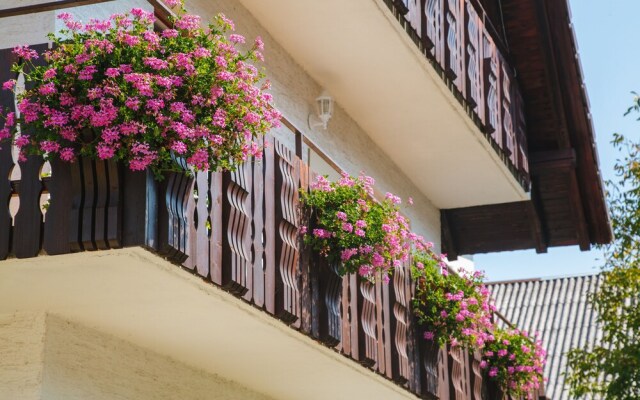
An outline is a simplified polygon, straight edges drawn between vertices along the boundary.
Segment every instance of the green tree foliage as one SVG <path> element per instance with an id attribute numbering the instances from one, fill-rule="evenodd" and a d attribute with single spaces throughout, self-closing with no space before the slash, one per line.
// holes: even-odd
<path id="1" fill-rule="evenodd" d="M 607 182 L 607 194 L 615 239 L 611 245 L 605 248 L 606 261 L 603 271 L 604 280 L 600 290 L 590 299 L 598 314 L 598 320 L 603 335 L 600 345 L 592 349 L 574 349 L 568 354 L 571 371 L 567 377 L 572 396 L 579 398 L 599 397 L 608 400 L 640 400 L 640 221 L 640 140 L 632 140 L 615 133 L 612 144 L 624 156 L 617 160 L 615 167 L 616 180 Z M 633 106 L 625 114 L 640 113 L 640 98 L 636 95 Z"/>

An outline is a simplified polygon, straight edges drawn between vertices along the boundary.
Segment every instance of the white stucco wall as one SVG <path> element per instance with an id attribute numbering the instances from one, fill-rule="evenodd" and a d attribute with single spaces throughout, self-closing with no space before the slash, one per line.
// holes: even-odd
<path id="1" fill-rule="evenodd" d="M 39 400 L 43 373 L 44 357 L 45 325 L 45 315 L 40 313 L 16 313 L 0 315 L 0 400 Z"/>
<path id="2" fill-rule="evenodd" d="M 42 312 L 15 313 L 0 316 L 0 400 L 171 400 L 175 399 L 202 400 L 229 400 L 233 399 L 266 400 L 270 398 L 215 375 L 205 372 L 115 337 L 53 315 Z"/>
<path id="3" fill-rule="evenodd" d="M 46 340 L 44 354 L 45 359 L 41 400 L 108 400 L 121 399 L 142 400 L 146 399 L 161 400 L 188 399 L 193 400 L 230 400 L 234 399 L 259 400 L 268 400 L 269 398 L 215 375 L 209 374 L 125 341 L 49 314 L 46 319 Z"/>

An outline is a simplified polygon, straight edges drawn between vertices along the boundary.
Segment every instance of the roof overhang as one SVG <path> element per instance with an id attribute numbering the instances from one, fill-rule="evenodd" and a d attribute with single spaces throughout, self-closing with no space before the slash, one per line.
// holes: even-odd
<path id="1" fill-rule="evenodd" d="M 438 208 L 451 208 L 527 200 L 529 196 L 443 80 L 383 0 L 334 0 L 312 1 L 288 0 L 239 0 L 279 43 L 317 82 L 331 93 L 338 105 L 344 109 Z"/>
<path id="2" fill-rule="evenodd" d="M 511 57 L 523 95 L 525 105 L 532 186 L 532 202 L 455 209 L 443 211 L 443 240 L 445 232 L 449 240 L 442 247 L 452 254 L 468 254 L 534 248 L 543 253 L 548 246 L 579 245 L 582 250 L 588 250 L 591 244 L 607 244 L 613 239 L 599 166 L 589 105 L 571 20 L 570 10 L 566 0 L 502 0 L 503 20 Z"/>

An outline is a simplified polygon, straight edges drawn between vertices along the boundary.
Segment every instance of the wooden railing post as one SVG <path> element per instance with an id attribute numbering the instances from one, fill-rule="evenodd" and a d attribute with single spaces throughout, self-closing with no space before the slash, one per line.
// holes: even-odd
<path id="1" fill-rule="evenodd" d="M 185 172 L 169 172 L 162 183 L 162 187 L 161 194 L 162 198 L 160 202 L 162 205 L 159 211 L 159 236 L 160 252 L 165 255 L 172 261 L 178 263 L 183 263 L 187 258 L 190 253 L 190 249 L 189 236 L 190 226 L 193 222 L 192 217 L 188 215 L 188 203 L 193 195 L 193 185 L 194 181 L 193 177 L 186 174 L 187 165 L 185 160 L 176 158 L 176 162 L 180 163 Z"/>

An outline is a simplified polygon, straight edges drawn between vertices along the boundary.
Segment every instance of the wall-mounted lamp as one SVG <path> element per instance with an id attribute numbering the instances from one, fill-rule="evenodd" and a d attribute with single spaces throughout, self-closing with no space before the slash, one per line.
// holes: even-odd
<path id="1" fill-rule="evenodd" d="M 308 121 L 309 127 L 313 129 L 314 128 L 321 127 L 326 131 L 328 122 L 331 118 L 333 113 L 333 98 L 325 91 L 323 91 L 320 96 L 316 98 L 316 109 L 317 115 L 312 114 L 314 113 L 309 114 Z"/>

